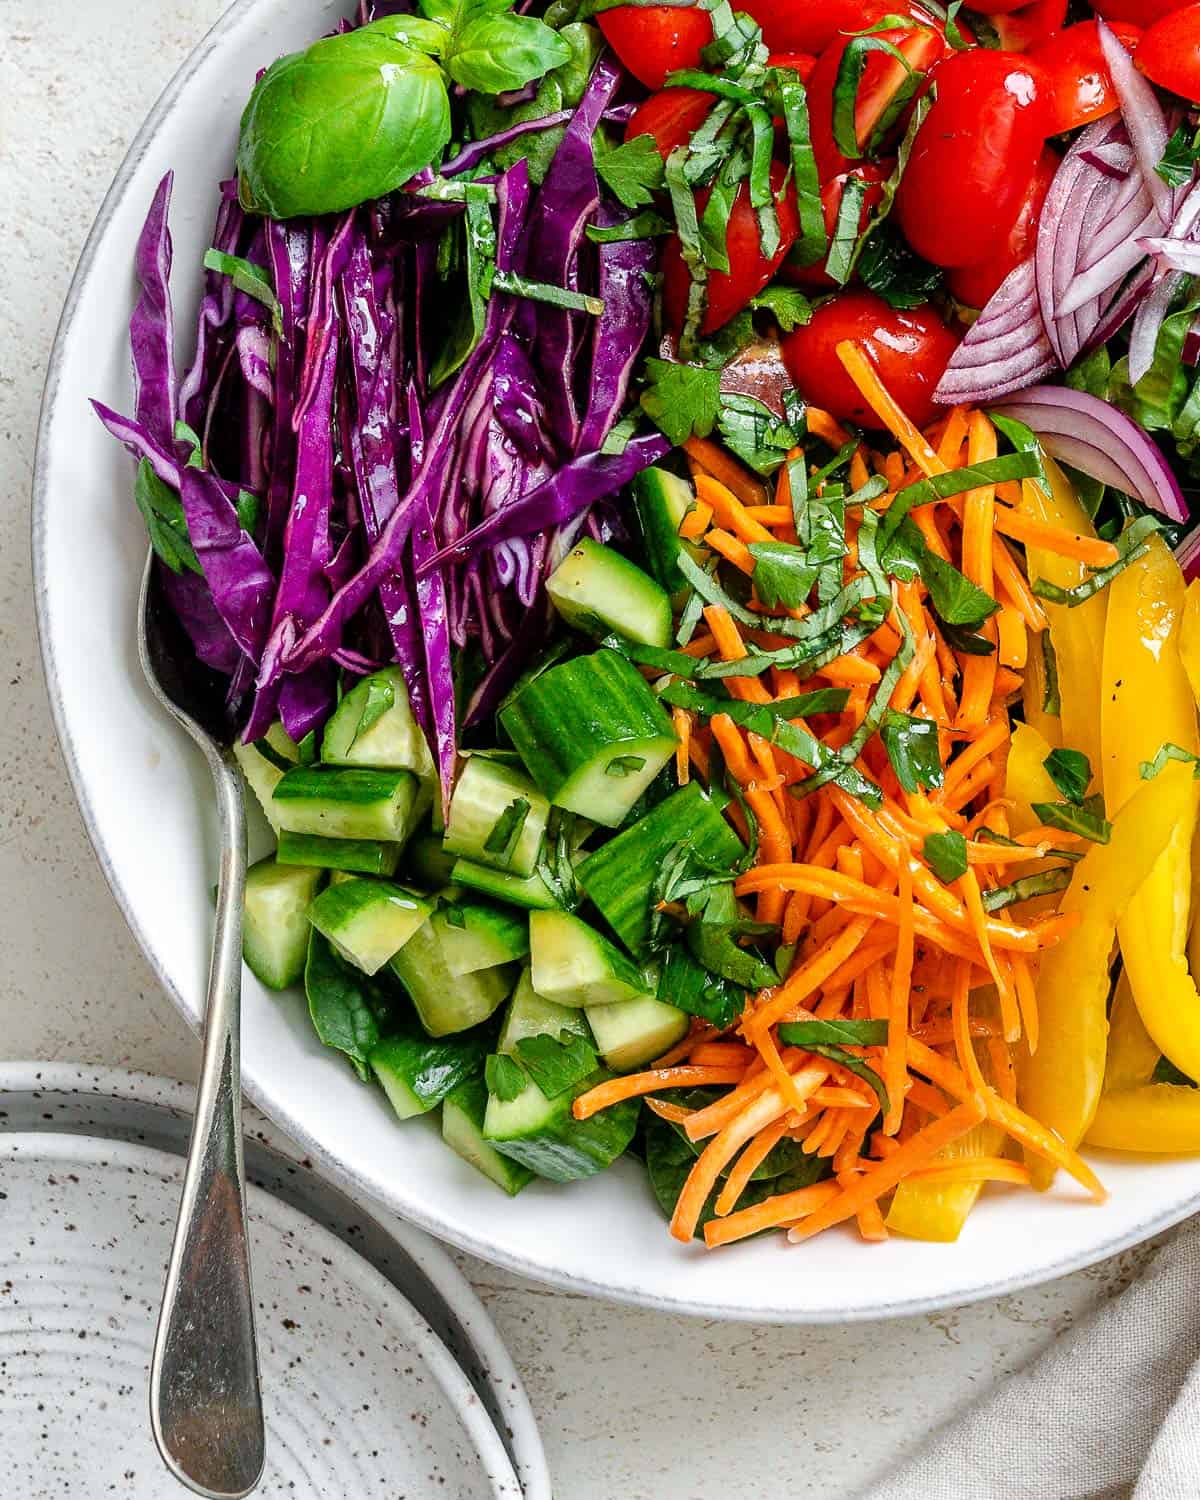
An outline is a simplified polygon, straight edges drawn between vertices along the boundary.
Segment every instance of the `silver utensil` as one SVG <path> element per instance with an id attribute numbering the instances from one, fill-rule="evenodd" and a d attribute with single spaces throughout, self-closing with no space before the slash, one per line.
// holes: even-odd
<path id="1" fill-rule="evenodd" d="M 247 855 L 241 778 L 230 749 L 232 734 L 219 681 L 195 660 L 168 611 L 160 606 L 152 552 L 143 575 L 139 606 L 138 656 L 152 693 L 204 752 L 216 789 L 221 841 L 217 905 L 206 1003 L 202 1066 L 181 1202 L 158 1323 L 151 1372 L 151 1413 L 154 1438 L 165 1464 L 183 1484 L 211 1500 L 231 1500 L 251 1494 L 261 1478 L 265 1459 L 265 1438 L 245 1212 L 245 1177 L 241 1122 L 240 1041 L 242 917 Z"/>

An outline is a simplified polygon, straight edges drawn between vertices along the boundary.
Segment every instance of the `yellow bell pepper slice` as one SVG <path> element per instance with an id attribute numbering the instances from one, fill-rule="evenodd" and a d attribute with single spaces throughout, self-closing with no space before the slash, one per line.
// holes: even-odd
<path id="1" fill-rule="evenodd" d="M 1105 1093 L 1148 1085 L 1160 1056 L 1159 1050 L 1146 1030 L 1135 1003 L 1127 971 L 1122 969 L 1114 993 L 1109 1015 L 1109 1031 L 1104 1086 Z"/>
<path id="2" fill-rule="evenodd" d="M 1108 590 L 1102 590 L 1077 607 L 1044 603 L 1057 662 L 1061 704 L 1061 743 L 1086 754 L 1094 768 L 1098 765 L 1100 752 L 1100 684 L 1096 668 L 1103 650 Z M 1095 531 L 1070 482 L 1052 459 L 1045 460 L 1050 489 L 1028 480 L 1022 483 L 1022 508 L 1046 522 L 1094 538 Z M 1043 578 L 1064 588 L 1073 587 L 1090 575 L 1082 563 L 1030 545 L 1026 553 L 1029 578 Z"/>
<path id="3" fill-rule="evenodd" d="M 1142 887 L 1171 839 L 1178 814 L 1177 791 L 1165 774 L 1142 785 L 1114 820 L 1109 844 L 1093 844 L 1076 867 L 1060 908 L 1080 915 L 1080 920 L 1061 942 L 1043 954 L 1037 981 L 1040 1037 L 1036 1053 L 1022 1052 L 1018 1058 L 1018 1097 L 1022 1108 L 1053 1130 L 1071 1147 L 1079 1145 L 1099 1106 L 1105 1070 L 1110 959 L 1118 922 Z M 1048 1187 L 1055 1173 L 1052 1164 L 1026 1153 L 1034 1186 Z M 1175 768 L 1190 776 L 1189 768 L 1175 763 Z"/>
<path id="4" fill-rule="evenodd" d="M 1102 772 L 1105 800 L 1110 813 L 1122 809 L 1145 785 L 1139 768 L 1168 741 L 1194 753 L 1200 750 L 1195 701 L 1178 646 L 1186 592 L 1179 567 L 1159 536 L 1152 538 L 1144 555 L 1119 574 L 1111 585 L 1102 673 Z M 1151 782 L 1168 790 L 1175 806 L 1174 829 L 1165 850 L 1120 920 L 1118 936 L 1133 995 L 1147 1030 L 1162 1053 L 1189 1077 L 1200 1077 L 1200 995 L 1188 968 L 1186 952 L 1191 917 L 1192 845 L 1200 812 L 1200 786 L 1189 765 L 1171 761 Z"/>
<path id="5" fill-rule="evenodd" d="M 1200 1152 L 1200 1090 L 1185 1085 L 1149 1084 L 1141 1087 L 1111 1092 L 1104 1095 L 1087 1135 L 1087 1145 L 1099 1148 L 1160 1154 Z"/>
<path id="6" fill-rule="evenodd" d="M 1047 683 L 1043 641 L 1043 634 L 1038 634 L 1030 640 L 1022 687 L 1024 722 L 1038 731 L 1052 749 L 1063 746 L 1062 724 L 1060 716 L 1046 712 L 1044 707 Z"/>
<path id="7" fill-rule="evenodd" d="M 1186 589 L 1179 633 L 1179 647 L 1180 657 L 1197 705 L 1200 706 L 1200 580 L 1193 580 Z M 1200 822 L 1192 844 L 1192 876 L 1193 912 L 1187 952 L 1190 971 L 1195 976 L 1200 975 L 1200 905 L 1194 897 L 1200 890 Z"/>
<path id="8" fill-rule="evenodd" d="M 1032 810 L 1031 804 L 1035 802 L 1053 802 L 1060 799 L 1060 793 L 1043 765 L 1053 748 L 1036 728 L 1029 724 L 1016 723 L 1013 727 L 1006 766 L 1005 797 L 1015 804 L 1010 811 L 1010 825 L 1014 833 L 1023 833 L 1039 825 L 1039 820 Z"/>
<path id="9" fill-rule="evenodd" d="M 901 1182 L 896 1189 L 885 1222 L 888 1230 L 926 1241 L 948 1243 L 956 1240 L 984 1185 L 982 1182 L 936 1183 L 908 1179 Z M 938 1153 L 936 1161 L 959 1161 L 998 1155 L 1006 1139 L 1003 1129 L 986 1121 L 972 1129 Z"/>

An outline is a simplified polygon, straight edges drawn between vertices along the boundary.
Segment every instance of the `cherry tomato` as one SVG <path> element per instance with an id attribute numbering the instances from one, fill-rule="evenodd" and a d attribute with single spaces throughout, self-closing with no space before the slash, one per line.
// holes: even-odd
<path id="1" fill-rule="evenodd" d="M 853 171 L 841 174 L 824 185 L 821 190 L 821 200 L 827 237 L 832 240 L 845 186 L 851 177 L 856 177 L 866 183 L 858 229 L 859 233 L 864 228 L 871 212 L 882 199 L 882 185 L 892 170 L 893 162 L 883 163 L 864 163 Z M 781 277 L 793 285 L 814 288 L 830 288 L 838 285 L 826 273 L 823 262 L 809 266 L 798 266 L 785 260 L 780 270 Z"/>
<path id="2" fill-rule="evenodd" d="M 1163 17 L 1181 8 L 1180 0 L 1090 0 L 1091 8 L 1098 14 L 1110 22 L 1116 21 L 1133 23 L 1144 28 L 1148 27 Z"/>
<path id="3" fill-rule="evenodd" d="M 838 417 L 876 430 L 882 426 L 849 377 L 836 354 L 836 345 L 847 338 L 861 345 L 893 397 L 916 425 L 925 427 L 934 415 L 933 393 L 959 340 L 930 304 L 909 310 L 895 310 L 873 293 L 855 289 L 836 295 L 816 310 L 808 323 L 783 338 L 783 357 L 796 388 L 805 399 Z"/>
<path id="4" fill-rule="evenodd" d="M 762 28 L 764 42 L 771 51 L 817 54 L 840 33 L 862 30 L 887 13 L 890 7 L 876 0 L 740 0 L 734 7 L 748 13 Z"/>
<path id="5" fill-rule="evenodd" d="M 672 88 L 653 95 L 637 108 L 627 123 L 624 137 L 627 142 L 639 135 L 650 135 L 664 161 L 676 147 L 687 143 L 706 118 L 716 97 L 707 92 L 685 88 Z"/>
<path id="6" fill-rule="evenodd" d="M 735 196 L 726 231 L 726 249 L 730 266 L 730 272 L 709 271 L 707 282 L 707 306 L 700 327 L 701 334 L 712 333 L 741 311 L 772 277 L 794 242 L 800 226 L 793 189 L 780 198 L 787 176 L 787 169 L 779 162 L 772 163 L 770 181 L 775 196 L 781 236 L 779 248 L 770 260 L 762 254 L 758 217 L 750 202 L 748 180 L 743 180 Z M 690 274 L 683 260 L 677 235 L 669 238 L 663 251 L 664 304 L 669 324 L 681 330 L 686 319 Z M 697 210 L 702 215 L 710 194 L 706 189 L 697 194 Z"/>
<path id="7" fill-rule="evenodd" d="M 1118 107 L 1109 70 L 1101 49 L 1098 29 L 1095 21 L 1084 21 L 1068 28 L 1037 47 L 1029 54 L 1045 69 L 1051 80 L 1054 92 L 1054 133 L 1063 133 L 1098 119 Z M 1142 32 L 1135 26 L 1118 23 L 1112 29 L 1129 53 L 1136 51 Z"/>
<path id="8" fill-rule="evenodd" d="M 856 163 L 842 154 L 835 142 L 833 132 L 834 89 L 849 37 L 839 37 L 822 52 L 808 82 L 808 95 L 811 137 L 820 180 L 824 183 L 851 169 Z M 868 56 L 858 88 L 855 113 L 856 134 L 861 146 L 865 145 L 907 75 L 905 67 L 890 55 L 877 51 Z M 880 33 L 881 38 L 898 48 L 913 69 L 925 70 L 945 54 L 948 45 L 932 24 L 927 27 L 902 29 Z"/>
<path id="9" fill-rule="evenodd" d="M 1147 31 L 1139 46 L 1136 60 L 1138 68 L 1155 83 L 1192 101 L 1200 101 L 1200 4 L 1192 4 L 1159 19 Z"/>
<path id="10" fill-rule="evenodd" d="M 974 0 L 970 8 L 980 14 L 991 16 L 1007 14 L 1019 9 L 1029 1 L 1027 0 Z"/>
<path id="11" fill-rule="evenodd" d="M 603 12 L 596 17 L 602 33 L 621 61 L 638 80 L 650 89 L 662 89 L 668 73 L 678 69 L 702 66 L 701 49 L 713 41 L 712 22 L 707 12 L 692 7 L 652 6 L 625 6 Z"/>
<path id="12" fill-rule="evenodd" d="M 1066 18 L 1068 0 L 1035 0 L 1035 2 L 1009 14 L 994 16 L 992 21 L 1002 48 L 1011 52 L 1027 52 L 1040 45 L 1062 29 Z"/>
<path id="13" fill-rule="evenodd" d="M 959 301 L 971 307 L 982 308 L 1013 269 L 1033 252 L 1042 207 L 1061 159 L 1052 147 L 1046 146 L 1026 189 L 1016 220 L 1001 248 L 986 260 L 976 265 L 956 268 L 950 271 L 947 280 L 950 290 Z"/>
<path id="14" fill-rule="evenodd" d="M 935 264 L 949 267 L 976 264 L 988 258 L 1013 226 L 1023 196 L 1052 127 L 1053 93 L 1044 71 L 1033 61 L 1008 53 L 980 48 L 957 53 L 939 65 L 934 74 L 937 95 L 917 136 L 896 196 L 895 213 L 912 248 Z"/>
<path id="15" fill-rule="evenodd" d="M 817 58 L 811 54 L 802 52 L 779 52 L 770 54 L 768 61 L 769 66 L 788 68 L 798 73 L 802 82 L 807 83 L 816 65 Z"/>

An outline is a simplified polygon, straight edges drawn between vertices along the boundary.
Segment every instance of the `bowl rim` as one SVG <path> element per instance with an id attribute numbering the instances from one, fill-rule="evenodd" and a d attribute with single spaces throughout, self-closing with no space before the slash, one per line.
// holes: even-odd
<path id="1" fill-rule="evenodd" d="M 395 1180 L 374 1180 L 342 1161 L 276 1095 L 268 1080 L 245 1073 L 242 1082 L 248 1097 L 321 1164 L 330 1177 L 445 1242 L 535 1282 L 568 1291 L 668 1313 L 734 1322 L 786 1324 L 841 1324 L 932 1313 L 1020 1291 L 1087 1268 L 1168 1229 L 1200 1210 L 1200 1180 L 1193 1192 L 1114 1233 L 1022 1269 L 971 1286 L 865 1304 L 762 1308 L 665 1294 L 632 1281 L 597 1279 L 553 1263 L 544 1263 L 492 1243 L 474 1229 L 427 1211 L 418 1196 L 401 1192 Z M 234 0 L 179 66 L 140 125 L 106 193 L 81 251 L 54 337 L 39 414 L 33 470 L 31 536 L 37 632 L 54 728 L 91 846 L 129 930 L 167 995 L 195 1032 L 200 1020 L 174 982 L 166 960 L 141 922 L 100 837 L 98 819 L 73 744 L 57 670 L 47 587 L 47 510 L 50 503 L 50 459 L 60 382 L 75 319 L 99 250 L 159 127 L 182 99 L 201 60 L 259 6 L 261 0 Z M 680 1282 L 686 1284 L 686 1266 L 681 1266 Z"/>

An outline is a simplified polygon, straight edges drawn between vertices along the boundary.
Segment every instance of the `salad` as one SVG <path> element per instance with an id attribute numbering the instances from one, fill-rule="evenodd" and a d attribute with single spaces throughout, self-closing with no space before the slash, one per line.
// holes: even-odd
<path id="1" fill-rule="evenodd" d="M 167 176 L 137 244 L 133 415 L 95 409 L 132 455 L 162 601 L 206 682 L 224 696 L 237 757 L 276 843 L 247 881 L 244 956 L 266 987 L 304 990 L 314 1030 L 406 1119 L 438 1117 L 447 1146 L 505 1191 L 587 1178 L 625 1155 L 639 1160 L 676 1237 L 717 1247 L 778 1226 L 796 1240 L 848 1223 L 864 1238 L 955 1239 L 981 1192 L 1046 1187 L 1061 1169 L 1098 1201 L 1105 1192 L 1080 1145 L 1149 1153 L 1200 1150 L 1200 920 L 1191 885 L 1200 810 L 1200 536 L 1189 507 L 1200 464 L 1200 5 L 1124 0 L 885 4 L 883 0 L 706 0 L 701 4 L 367 0 L 337 32 L 265 68 L 245 105 L 235 175 L 222 185 L 190 365 L 175 366 Z"/>

